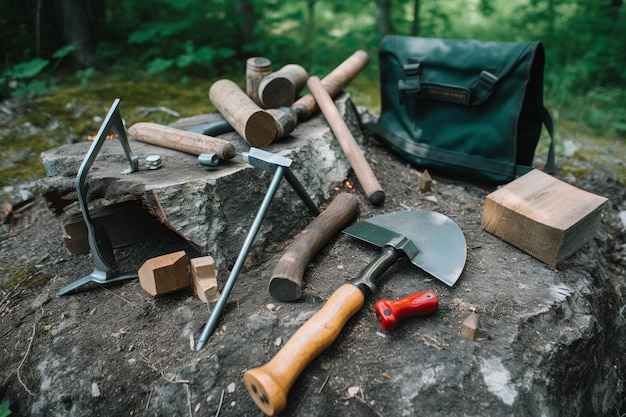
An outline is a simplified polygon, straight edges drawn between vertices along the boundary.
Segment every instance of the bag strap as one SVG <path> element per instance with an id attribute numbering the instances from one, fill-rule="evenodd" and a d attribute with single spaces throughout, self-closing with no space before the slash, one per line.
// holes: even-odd
<path id="1" fill-rule="evenodd" d="M 542 106 L 540 113 L 540 118 L 550 137 L 550 143 L 546 162 L 543 171 L 549 174 L 553 174 L 556 170 L 555 145 L 555 137 L 553 120 L 548 110 L 545 106 Z M 520 176 L 529 172 L 533 169 L 533 167 L 522 165 L 518 165 L 516 171 L 516 176 Z"/>
<path id="2" fill-rule="evenodd" d="M 534 169 L 532 166 L 521 165 L 504 162 L 501 162 L 472 155 L 431 147 L 429 145 L 406 139 L 389 130 L 380 127 L 379 123 L 368 123 L 364 125 L 378 136 L 383 137 L 396 149 L 423 159 L 435 160 L 441 163 L 489 172 L 495 174 L 513 178 L 518 177 L 527 173 Z M 550 174 L 554 173 L 556 168 L 555 155 L 555 143 L 554 126 L 552 118 L 546 107 L 542 105 L 541 114 L 541 119 L 546 128 L 551 139 L 546 163 L 543 171 Z"/>
<path id="3" fill-rule="evenodd" d="M 537 48 L 537 43 L 528 43 L 524 49 L 520 50 L 516 58 L 508 61 L 506 66 L 497 71 L 491 68 L 483 69 L 471 85 L 467 86 L 451 85 L 440 83 L 422 81 L 422 70 L 427 67 L 427 63 L 422 63 L 417 57 L 408 57 L 405 62 L 401 62 L 404 78 L 398 80 L 398 87 L 400 103 L 404 101 L 407 94 L 417 94 L 418 97 L 450 102 L 466 105 L 479 105 L 485 102 L 495 90 L 500 79 L 508 74 L 515 66 L 528 48 Z M 399 61 L 403 59 L 398 56 Z"/>
<path id="4" fill-rule="evenodd" d="M 486 101 L 493 92 L 499 80 L 496 75 L 486 70 L 482 70 L 479 76 L 472 84 L 469 88 L 430 82 L 423 82 L 421 79 L 421 67 L 419 63 L 409 63 L 403 65 L 404 78 L 398 80 L 398 87 L 400 104 L 403 102 L 407 94 L 417 94 L 419 98 L 424 98 L 450 102 L 466 105 L 479 105 Z"/>
<path id="5" fill-rule="evenodd" d="M 384 138 L 392 147 L 404 153 L 409 154 L 422 159 L 437 161 L 446 165 L 457 166 L 489 172 L 507 177 L 514 177 L 517 172 L 515 164 L 497 161 L 463 153 L 432 147 L 426 144 L 409 140 L 389 130 L 382 128 L 376 123 L 367 123 L 365 126 L 377 135 Z"/>

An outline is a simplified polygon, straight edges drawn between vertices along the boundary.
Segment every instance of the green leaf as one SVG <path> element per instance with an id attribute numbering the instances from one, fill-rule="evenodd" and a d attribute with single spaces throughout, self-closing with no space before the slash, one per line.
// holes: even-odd
<path id="1" fill-rule="evenodd" d="M 31 78 L 35 76 L 40 73 L 43 68 L 48 65 L 49 61 L 41 58 L 37 58 L 30 61 L 20 63 L 14 66 L 12 70 L 12 76 L 17 79 L 24 78 Z"/>
<path id="2" fill-rule="evenodd" d="M 157 58 L 148 63 L 147 74 L 155 74 L 163 71 L 169 68 L 174 64 L 174 60 L 170 59 Z"/>
<path id="3" fill-rule="evenodd" d="M 214 50 L 208 46 L 204 46 L 195 51 L 194 57 L 194 61 L 199 64 L 210 64 L 214 58 L 216 54 Z"/>
<path id="4" fill-rule="evenodd" d="M 75 46 L 73 45 L 68 45 L 53 53 L 52 58 L 62 58 L 68 55 L 75 50 Z"/>
<path id="5" fill-rule="evenodd" d="M 194 62 L 194 55 L 192 54 L 185 54 L 178 56 L 176 60 L 176 64 L 179 68 L 183 68 L 188 66 Z"/>
<path id="6" fill-rule="evenodd" d="M 229 48 L 219 48 L 217 52 L 218 52 L 218 56 L 222 57 L 223 58 L 229 58 L 235 55 L 235 51 L 233 49 Z"/>
<path id="7" fill-rule="evenodd" d="M 9 406 L 10 405 L 8 400 L 4 400 L 2 401 L 4 402 L 0 403 L 0 417 L 6 417 L 12 414 L 10 409 Z"/>
<path id="8" fill-rule="evenodd" d="M 183 21 L 168 23 L 152 23 L 146 24 L 140 29 L 132 33 L 131 34 L 128 39 L 128 43 L 141 43 L 151 41 L 159 41 L 159 38 L 169 37 L 170 36 L 181 32 L 189 27 L 190 21 Z"/>

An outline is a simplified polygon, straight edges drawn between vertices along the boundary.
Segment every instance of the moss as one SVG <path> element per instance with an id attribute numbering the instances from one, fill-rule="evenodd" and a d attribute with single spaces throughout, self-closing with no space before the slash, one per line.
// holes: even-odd
<path id="1" fill-rule="evenodd" d="M 49 281 L 50 277 L 36 270 L 35 266 L 31 264 L 23 264 L 19 265 L 13 264 L 4 264 L 0 269 L 8 274 L 9 278 L 3 283 L 3 289 L 9 292 L 19 287 L 22 288 L 39 288 Z"/>
<path id="2" fill-rule="evenodd" d="M 45 170 L 40 159 L 40 154 L 49 149 L 74 141 L 86 140 L 89 135 L 96 134 L 113 101 L 117 98 L 121 99 L 120 110 L 126 124 L 130 125 L 140 121 L 149 121 L 165 124 L 172 122 L 177 118 L 164 112 L 141 113 L 140 107 L 165 107 L 179 113 L 182 118 L 216 110 L 207 96 L 211 83 L 205 80 L 194 79 L 188 80 L 184 83 L 154 83 L 149 80 L 141 81 L 122 81 L 103 78 L 83 87 L 73 85 L 73 80 L 69 79 L 62 83 L 49 95 L 32 100 L 30 107 L 15 117 L 10 126 L 3 130 L 0 139 L 0 156 L 4 160 L 13 162 L 0 167 L 0 185 L 17 184 L 45 176 Z M 69 127 L 70 137 L 66 135 Z"/>
<path id="3" fill-rule="evenodd" d="M 590 175 L 596 170 L 609 168 L 615 175 L 619 184 L 626 186 L 626 167 L 623 163 L 624 157 L 626 157 L 626 141 L 618 136 L 611 134 L 603 136 L 593 134 L 587 129 L 576 122 L 566 121 L 559 121 L 557 133 L 558 134 L 557 145 L 557 160 L 560 173 L 573 175 L 578 178 L 583 178 Z M 564 159 L 559 157 L 559 151 L 558 147 L 565 141 L 571 141 L 576 143 L 577 138 L 583 136 L 591 139 L 592 146 L 586 147 L 581 147 L 574 152 L 572 156 Z M 573 159 L 583 163 L 583 164 L 568 161 L 568 159 Z M 616 161 L 622 161 L 622 163 L 616 163 Z"/>

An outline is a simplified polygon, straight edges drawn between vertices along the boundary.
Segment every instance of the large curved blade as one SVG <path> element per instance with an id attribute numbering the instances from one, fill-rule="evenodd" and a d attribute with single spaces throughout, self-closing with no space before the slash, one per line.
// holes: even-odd
<path id="1" fill-rule="evenodd" d="M 345 229 L 344 233 L 380 247 L 392 244 L 394 240 L 403 235 L 414 244 L 395 248 L 403 251 L 408 256 L 412 263 L 439 280 L 450 286 L 454 285 L 462 273 L 466 260 L 466 243 L 463 233 L 457 224 L 445 215 L 433 211 L 417 210 L 411 210 L 385 214 L 361 221 Z"/>

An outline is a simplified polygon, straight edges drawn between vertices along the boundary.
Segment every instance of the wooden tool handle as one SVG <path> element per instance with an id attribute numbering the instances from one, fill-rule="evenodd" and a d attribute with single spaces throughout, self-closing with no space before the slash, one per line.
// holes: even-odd
<path id="1" fill-rule="evenodd" d="M 338 93 L 364 68 L 369 64 L 369 55 L 364 50 L 358 50 L 349 57 L 322 79 L 322 84 L 330 96 L 333 97 Z M 298 115 L 298 121 L 301 122 L 306 120 L 316 111 L 317 107 L 316 101 L 311 94 L 307 94 L 296 101 L 291 107 Z"/>
<path id="2" fill-rule="evenodd" d="M 213 137 L 196 133 L 186 131 L 154 123 L 146 122 L 140 122 L 133 125 L 127 129 L 130 135 L 141 141 L 163 147 L 197 155 L 204 153 L 215 153 L 221 159 L 225 160 L 232 159 L 236 154 L 234 145 L 228 141 Z"/>
<path id="3" fill-rule="evenodd" d="M 225 79 L 214 82 L 209 91 L 209 96 L 212 103 L 222 115 L 241 136 L 251 145 L 258 148 L 262 148 L 271 144 L 277 137 L 278 129 L 276 120 L 268 113 L 262 109 L 236 84 L 232 81 Z"/>
<path id="4" fill-rule="evenodd" d="M 289 340 L 270 362 L 261 367 L 248 370 L 244 375 L 244 383 L 250 395 L 259 408 L 268 416 L 273 416 L 284 409 L 289 390 L 297 378 L 310 362 L 328 347 L 337 337 L 347 322 L 363 305 L 365 297 L 362 291 L 353 284 L 344 284 L 332 294 L 322 309 L 309 319 Z"/>
<path id="5" fill-rule="evenodd" d="M 278 108 L 284 106 L 288 107 L 293 104 L 297 95 L 306 84 L 308 74 L 305 68 L 296 64 L 287 64 L 277 71 L 265 76 L 259 84 L 258 91 L 259 102 L 263 108 Z"/>
<path id="6" fill-rule="evenodd" d="M 271 295 L 281 301 L 295 301 L 301 297 L 304 272 L 307 265 L 317 252 L 351 220 L 355 217 L 358 209 L 358 200 L 355 195 L 347 193 L 339 193 L 330 205 L 307 226 L 303 231 L 299 233 L 275 266 L 269 284 L 269 291 Z"/>
<path id="7" fill-rule="evenodd" d="M 333 100 L 321 83 L 318 77 L 313 76 L 309 78 L 307 83 L 309 88 L 338 140 L 367 196 L 371 204 L 375 206 L 379 206 L 383 204 L 385 199 L 385 195 L 383 190 L 350 131 L 338 110 Z"/>

